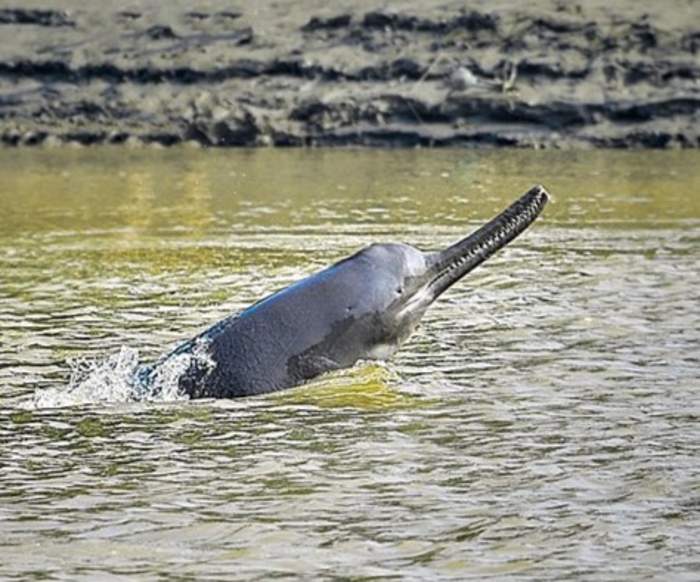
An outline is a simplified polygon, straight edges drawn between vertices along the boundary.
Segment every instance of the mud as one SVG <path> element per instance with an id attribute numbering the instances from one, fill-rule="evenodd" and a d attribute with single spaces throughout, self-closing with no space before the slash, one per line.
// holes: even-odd
<path id="1" fill-rule="evenodd" d="M 21 2 L 0 0 L 0 142 L 10 145 L 128 143 L 176 144 L 186 142 L 215 146 L 306 145 L 597 147 L 700 147 L 700 4 L 694 0 L 566 2 L 562 0 L 442 2 L 409 1 L 393 4 L 375 0 L 337 1 L 186 2 L 181 0 L 158 3 L 136 0 L 113 7 L 110 1 Z"/>

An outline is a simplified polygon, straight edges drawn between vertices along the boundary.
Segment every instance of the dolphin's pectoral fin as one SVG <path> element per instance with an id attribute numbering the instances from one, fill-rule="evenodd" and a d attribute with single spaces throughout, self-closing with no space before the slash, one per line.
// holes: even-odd
<path id="1" fill-rule="evenodd" d="M 289 359 L 287 366 L 289 375 L 299 381 L 306 381 L 326 372 L 339 369 L 343 367 L 337 362 L 326 356 L 314 354 L 299 354 Z"/>

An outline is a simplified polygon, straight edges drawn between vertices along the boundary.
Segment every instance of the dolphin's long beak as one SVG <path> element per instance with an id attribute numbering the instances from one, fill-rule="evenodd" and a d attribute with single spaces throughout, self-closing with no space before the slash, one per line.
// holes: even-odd
<path id="1" fill-rule="evenodd" d="M 427 287 L 435 299 L 457 281 L 510 242 L 526 229 L 539 216 L 550 196 L 542 185 L 536 185 L 499 215 L 470 235 L 441 252 L 433 254 L 431 258 L 433 262 L 429 271 L 431 279 Z"/>

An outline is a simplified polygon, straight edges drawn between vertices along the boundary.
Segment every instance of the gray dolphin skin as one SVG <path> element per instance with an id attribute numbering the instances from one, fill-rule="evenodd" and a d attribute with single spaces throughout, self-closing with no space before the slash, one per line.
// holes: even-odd
<path id="1" fill-rule="evenodd" d="M 151 383 L 159 368 L 177 356 L 204 352 L 205 358 L 192 358 L 188 368 L 179 378 L 179 388 L 192 398 L 231 398 L 266 393 L 296 386 L 325 372 L 350 367 L 361 359 L 388 359 L 410 335 L 429 306 L 452 285 L 524 231 L 538 216 L 548 201 L 548 194 L 542 186 L 535 186 L 500 214 L 466 238 L 439 252 L 424 252 L 405 244 L 374 244 L 327 268 L 265 298 L 238 314 L 228 317 L 179 347 L 141 374 L 142 385 Z"/>

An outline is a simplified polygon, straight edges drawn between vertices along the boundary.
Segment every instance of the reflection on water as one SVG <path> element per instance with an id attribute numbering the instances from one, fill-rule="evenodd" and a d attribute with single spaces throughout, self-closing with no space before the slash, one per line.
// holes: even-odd
<path id="1" fill-rule="evenodd" d="M 696 152 L 237 151 L 115 150 L 0 150 L 0 562 L 0 579 L 93 578 L 101 574 L 252 579 L 288 575 L 430 579 L 498 578 L 627 580 L 648 577 L 691 579 L 697 574 L 696 542 L 700 529 L 699 405 L 700 349 L 700 164 Z M 491 216 L 535 182 L 543 182 L 555 195 L 541 222 L 448 293 L 426 316 L 422 328 L 389 364 L 362 365 L 301 388 L 261 398 L 215 402 L 99 403 L 56 409 L 31 408 L 36 390 L 64 388 L 68 381 L 71 357 L 101 361 L 125 347 L 150 358 L 264 295 L 373 241 L 406 241 L 425 248 L 440 248 Z"/>

